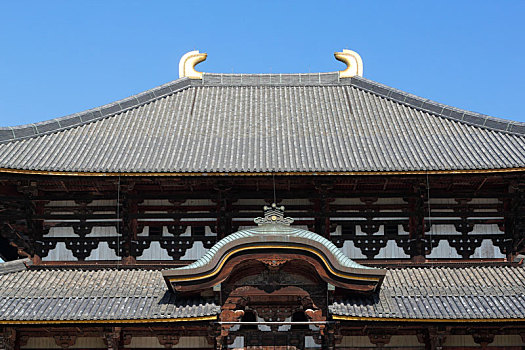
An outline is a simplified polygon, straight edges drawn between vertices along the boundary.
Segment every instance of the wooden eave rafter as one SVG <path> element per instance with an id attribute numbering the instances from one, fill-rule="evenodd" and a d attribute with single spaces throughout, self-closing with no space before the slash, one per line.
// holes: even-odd
<path id="1" fill-rule="evenodd" d="M 342 321 L 352 321 L 365 322 L 369 321 L 378 322 L 409 322 L 440 323 L 489 323 L 512 322 L 525 322 L 525 318 L 481 318 L 477 319 L 473 318 L 469 319 L 439 319 L 431 318 L 427 319 L 419 318 L 406 318 L 372 317 L 345 316 L 337 315 L 333 315 L 332 318 L 333 320 Z"/>
<path id="2" fill-rule="evenodd" d="M 282 176 L 306 176 L 310 175 L 319 176 L 345 176 L 392 175 L 422 175 L 457 174 L 504 173 L 521 172 L 525 171 L 525 167 L 519 167 L 515 168 L 479 169 L 434 170 L 398 171 L 362 171 L 316 172 L 219 172 L 89 172 L 32 170 L 20 169 L 0 168 L 0 173 L 58 176 L 83 176 L 106 177 L 134 177 L 143 176 L 166 177 L 183 177 L 216 176 L 222 177 L 233 176 L 267 176 L 271 175 Z"/>
<path id="3" fill-rule="evenodd" d="M 190 322 L 203 321 L 212 321 L 217 319 L 216 314 L 211 316 L 179 318 L 168 318 L 160 319 L 162 318 L 152 319 L 119 319 L 97 320 L 93 319 L 87 320 L 0 320 L 0 325 L 30 325 L 51 324 L 55 325 L 62 324 L 140 324 L 145 323 L 149 324 L 156 323 Z"/>

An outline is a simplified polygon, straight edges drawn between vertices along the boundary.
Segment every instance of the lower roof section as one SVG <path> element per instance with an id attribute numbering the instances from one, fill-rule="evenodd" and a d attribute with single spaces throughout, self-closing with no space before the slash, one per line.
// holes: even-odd
<path id="1" fill-rule="evenodd" d="M 109 269 L 95 271 L 55 269 L 27 270 L 23 263 L 18 271 L 11 269 L 0 275 L 0 324 L 65 323 L 112 323 L 197 321 L 214 320 L 220 311 L 220 306 L 211 301 L 200 299 L 181 299 L 167 289 L 161 271 L 132 269 L 121 270 Z M 469 321 L 473 322 L 494 321 L 525 321 L 525 271 L 524 267 L 494 266 L 492 267 L 430 268 L 405 268 L 388 270 L 380 292 L 370 296 L 349 295 L 343 300 L 337 301 L 328 308 L 334 319 L 361 321 L 387 321 L 391 320 L 445 322 Z"/>
<path id="2" fill-rule="evenodd" d="M 185 321 L 213 319 L 220 311 L 220 307 L 212 302 L 200 299 L 180 299 L 168 290 L 163 279 L 160 271 L 144 270 L 101 270 L 93 271 L 60 269 L 62 270 L 26 270 L 0 275 L 0 323 L 68 323 L 72 321 L 80 323 L 121 321 L 125 323 L 142 322 L 156 322 Z"/>
<path id="3" fill-rule="evenodd" d="M 525 269 L 521 267 L 499 266 L 489 267 L 431 268 L 406 268 L 389 270 L 379 293 L 369 297 L 353 296 L 337 301 L 329 308 L 335 319 L 348 320 L 401 321 L 483 321 L 506 320 L 525 321 Z"/>

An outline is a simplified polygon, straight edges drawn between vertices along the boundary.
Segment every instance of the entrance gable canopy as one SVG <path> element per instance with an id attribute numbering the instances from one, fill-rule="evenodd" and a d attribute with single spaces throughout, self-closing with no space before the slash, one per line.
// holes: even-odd
<path id="1" fill-rule="evenodd" d="M 221 240 L 200 259 L 190 265 L 176 269 L 163 271 L 163 275 L 170 289 L 177 292 L 187 292 L 198 291 L 215 286 L 228 278 L 235 267 L 241 263 L 251 260 L 256 260 L 272 268 L 294 261 L 298 261 L 312 267 L 312 271 L 317 271 L 320 279 L 338 288 L 363 292 L 371 292 L 379 288 L 386 273 L 385 270 L 363 266 L 353 261 L 342 253 L 334 244 L 325 238 L 315 233 L 290 226 L 293 219 L 283 217 L 284 207 L 279 207 L 274 204 L 270 207 L 265 207 L 265 217 L 256 219 L 257 227 L 239 231 L 228 236 Z"/>

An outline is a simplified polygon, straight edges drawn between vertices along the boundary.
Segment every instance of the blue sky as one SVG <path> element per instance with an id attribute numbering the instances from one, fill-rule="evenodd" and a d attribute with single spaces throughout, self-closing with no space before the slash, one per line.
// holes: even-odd
<path id="1" fill-rule="evenodd" d="M 365 77 L 442 103 L 490 115 L 524 122 L 525 76 L 523 65 L 525 54 L 525 1 L 253 1 L 63 1 L 5 1 L 0 1 L 0 126 L 10 126 L 41 121 L 89 109 L 151 88 L 178 78 L 178 61 L 185 52 L 196 49 L 209 53 L 207 61 L 199 65 L 199 69 L 207 72 L 266 73 L 323 72 L 341 70 L 344 65 L 334 59 L 332 52 L 347 48 L 357 51 L 363 57 Z"/>

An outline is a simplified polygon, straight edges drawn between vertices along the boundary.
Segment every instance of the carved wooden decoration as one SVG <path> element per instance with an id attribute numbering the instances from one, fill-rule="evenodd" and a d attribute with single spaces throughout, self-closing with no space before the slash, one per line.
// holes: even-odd
<path id="1" fill-rule="evenodd" d="M 3 350 L 15 350 L 16 339 L 17 337 L 16 330 L 13 328 L 9 327 L 5 327 L 0 335 L 1 336 L 0 343 L 0 349 Z"/>
<path id="2" fill-rule="evenodd" d="M 384 333 L 377 333 L 369 332 L 368 336 L 371 343 L 375 345 L 378 348 L 383 348 L 390 342 L 391 336 L 390 334 Z"/>
<path id="3" fill-rule="evenodd" d="M 121 342 L 121 328 L 119 327 L 113 327 L 115 328 L 106 331 L 103 338 L 104 342 L 109 350 L 119 350 Z"/>
<path id="4" fill-rule="evenodd" d="M 160 334 L 162 335 L 157 335 L 158 340 L 160 344 L 164 346 L 166 348 L 171 348 L 179 343 L 180 338 L 181 337 L 177 335 L 165 334 Z"/>
<path id="5" fill-rule="evenodd" d="M 256 259 L 260 261 L 267 266 L 268 266 L 269 269 L 273 270 L 277 270 L 284 264 L 291 260 L 275 255 L 277 256 L 271 256 L 271 257 Z"/>
<path id="6" fill-rule="evenodd" d="M 62 335 L 58 335 L 54 336 L 54 338 L 56 345 L 62 348 L 66 349 L 71 347 L 75 345 L 77 337 L 76 335 L 66 334 Z"/>

